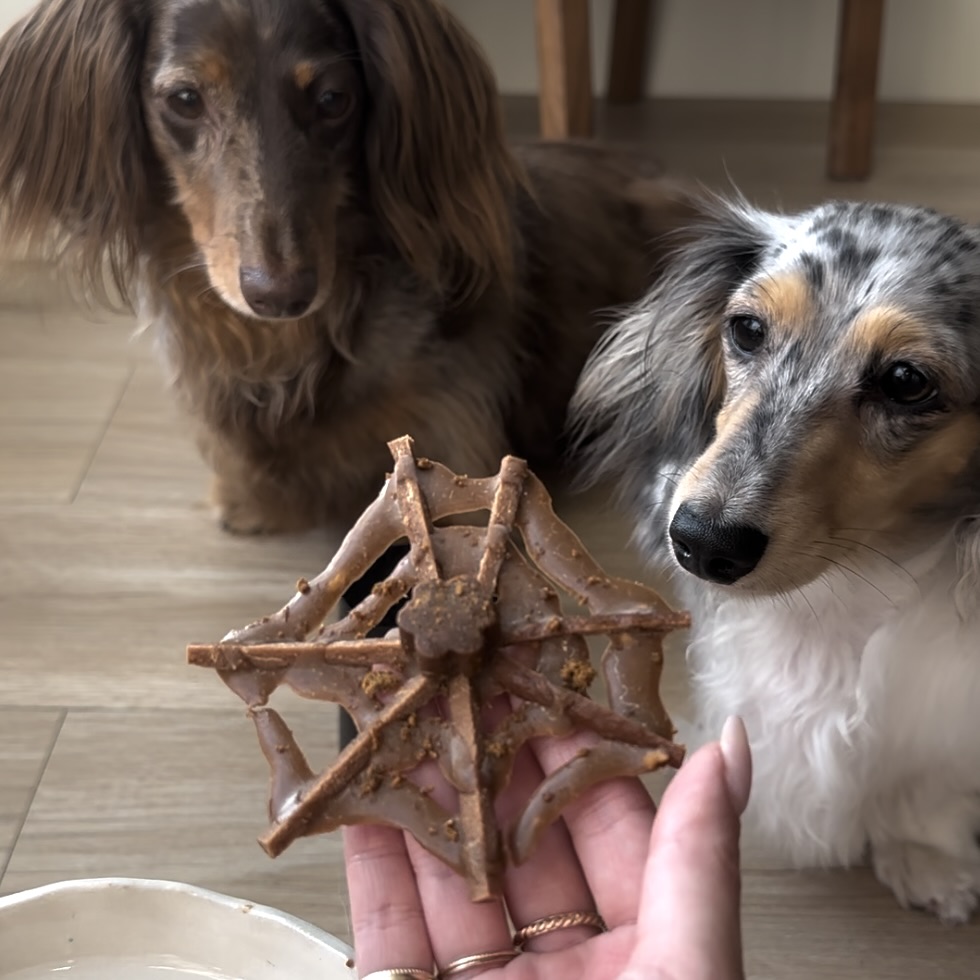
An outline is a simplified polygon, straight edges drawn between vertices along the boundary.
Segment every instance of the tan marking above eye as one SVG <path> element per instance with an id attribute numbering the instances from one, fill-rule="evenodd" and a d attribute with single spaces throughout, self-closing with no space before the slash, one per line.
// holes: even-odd
<path id="1" fill-rule="evenodd" d="M 317 71 L 315 66 L 308 62 L 300 62 L 293 68 L 293 75 L 296 86 L 303 92 L 312 85 L 317 76 Z"/>
<path id="2" fill-rule="evenodd" d="M 929 329 L 911 314 L 897 307 L 879 306 L 860 313 L 848 328 L 847 341 L 857 357 L 865 361 L 876 358 L 886 362 L 922 357 L 929 361 L 933 346 Z"/>
<path id="3" fill-rule="evenodd" d="M 195 73 L 204 85 L 220 88 L 228 88 L 232 82 L 232 73 L 231 66 L 223 55 L 216 53 L 209 52 L 202 55 L 195 65 Z"/>
<path id="4" fill-rule="evenodd" d="M 811 321 L 816 311 L 811 289 L 807 281 L 801 274 L 794 272 L 770 276 L 751 284 L 748 289 L 736 296 L 731 305 L 730 314 L 748 314 L 750 310 L 764 320 L 769 327 L 778 331 L 802 329 Z"/>

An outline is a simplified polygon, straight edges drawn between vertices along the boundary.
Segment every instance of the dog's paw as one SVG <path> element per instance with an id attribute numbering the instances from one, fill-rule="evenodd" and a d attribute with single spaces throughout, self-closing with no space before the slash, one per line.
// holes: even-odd
<path id="1" fill-rule="evenodd" d="M 270 494 L 248 494 L 246 489 L 219 478 L 212 485 L 211 497 L 218 524 L 226 532 L 240 536 L 258 536 L 293 533 L 307 530 L 314 525 L 311 517 L 300 508 Z"/>
<path id="2" fill-rule="evenodd" d="M 968 921 L 980 902 L 980 851 L 965 857 L 951 855 L 932 847 L 911 842 L 891 841 L 873 847 L 873 863 L 878 879 L 892 889 L 902 907 L 924 909 L 934 914 L 945 924 L 959 924 Z"/>
<path id="3" fill-rule="evenodd" d="M 312 516 L 298 512 L 282 511 L 266 511 L 249 501 L 241 501 L 230 504 L 217 506 L 217 520 L 223 531 L 239 536 L 261 536 L 295 534 L 306 532 L 318 526 Z"/>
<path id="4" fill-rule="evenodd" d="M 258 536 L 276 533 L 277 530 L 259 510 L 244 503 L 238 503 L 216 507 L 217 520 L 221 529 L 231 534 L 242 536 Z"/>

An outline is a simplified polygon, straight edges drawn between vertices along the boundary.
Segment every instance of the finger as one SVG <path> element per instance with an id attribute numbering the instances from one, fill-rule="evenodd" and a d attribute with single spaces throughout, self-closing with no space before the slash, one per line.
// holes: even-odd
<path id="1" fill-rule="evenodd" d="M 557 821 L 545 830 L 530 857 L 523 864 L 511 867 L 505 879 L 505 896 L 510 916 L 518 929 L 536 920 L 556 914 L 580 911 L 596 911 L 596 906 L 567 829 L 562 821 Z M 512 826 L 523 805 L 542 781 L 542 770 L 531 750 L 525 745 L 516 756 L 510 782 L 499 795 L 499 813 L 501 826 Z M 523 948 L 536 952 L 551 952 L 572 946 L 596 935 L 596 929 L 586 926 L 578 926 L 553 932 L 527 941 Z"/>
<path id="2" fill-rule="evenodd" d="M 357 966 L 360 975 L 389 968 L 400 967 L 430 970 L 433 963 L 433 951 L 430 945 L 420 896 L 415 883 L 414 871 L 406 851 L 403 833 L 397 829 L 374 825 L 359 825 L 344 828 L 343 834 L 352 923 Z"/>
<path id="3" fill-rule="evenodd" d="M 511 935 L 501 901 L 472 902 L 466 880 L 410 838 L 406 843 L 415 873 L 435 961 L 442 968 L 462 956 L 511 948 Z"/>
<path id="4" fill-rule="evenodd" d="M 461 956 L 507 949 L 513 944 L 502 901 L 473 902 L 466 879 L 422 847 L 414 837 L 406 835 L 406 848 L 414 873 L 435 960 L 441 969 Z M 412 776 L 432 787 L 431 797 L 452 813 L 459 811 L 456 793 L 444 780 L 435 764 L 427 763 L 416 769 Z"/>
<path id="5" fill-rule="evenodd" d="M 666 791 L 651 835 L 650 856 L 645 872 L 638 928 L 639 941 L 627 977 L 649 976 L 668 966 L 673 975 L 725 979 L 743 976 L 740 926 L 739 811 L 729 789 L 724 756 L 720 744 L 712 743 L 698 751 L 681 769 Z"/>
<path id="6" fill-rule="evenodd" d="M 649 794 L 638 779 L 616 778 L 594 786 L 564 808 L 564 821 L 597 908 L 610 929 L 636 921 L 638 900 L 642 883 L 655 807 Z M 575 736 L 570 738 L 541 740 L 533 746 L 543 772 L 550 773 L 576 755 L 582 747 L 595 740 L 589 736 Z"/>

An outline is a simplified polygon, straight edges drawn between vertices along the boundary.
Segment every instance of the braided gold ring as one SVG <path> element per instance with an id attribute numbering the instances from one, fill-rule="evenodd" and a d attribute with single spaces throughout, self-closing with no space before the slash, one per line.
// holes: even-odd
<path id="1" fill-rule="evenodd" d="M 438 980 L 444 980 L 479 966 L 487 967 L 504 965 L 514 959 L 519 954 L 513 949 L 506 949 L 475 954 L 459 958 L 453 961 L 438 973 Z"/>
<path id="2" fill-rule="evenodd" d="M 427 970 L 416 968 L 395 968 L 374 971 L 360 979 L 363 980 L 437 980 L 436 975 Z"/>
<path id="3" fill-rule="evenodd" d="M 565 929 L 583 926 L 594 928 L 601 932 L 607 931 L 607 927 L 603 919 L 596 911 L 577 911 L 557 914 L 544 917 L 534 921 L 517 931 L 513 938 L 515 950 L 521 951 L 528 941 L 553 932 Z"/>

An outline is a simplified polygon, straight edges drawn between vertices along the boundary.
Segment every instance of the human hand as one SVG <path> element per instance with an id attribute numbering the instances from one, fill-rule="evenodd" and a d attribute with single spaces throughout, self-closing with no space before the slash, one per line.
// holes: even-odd
<path id="1" fill-rule="evenodd" d="M 548 829 L 528 862 L 506 871 L 503 902 L 471 903 L 464 880 L 399 830 L 372 825 L 345 828 L 344 837 L 357 963 L 361 978 L 404 980 L 434 978 L 433 962 L 447 980 L 534 980 L 561 977 L 585 977 L 596 980 L 732 980 L 743 977 L 740 920 L 739 830 L 751 783 L 751 762 L 744 726 L 730 718 L 719 741 L 703 747 L 682 766 L 665 792 L 659 814 L 639 780 L 617 779 L 596 787 L 564 810 L 564 819 Z M 580 747 L 579 739 L 548 740 L 518 757 L 511 784 L 501 796 L 501 807 L 515 809 L 542 776 L 558 767 Z M 514 953 L 508 915 L 518 928 L 540 919 L 576 911 L 601 913 L 608 931 L 585 925 L 555 929 L 528 941 L 520 952 Z M 481 953 L 499 953 L 492 962 L 452 965 Z"/>

